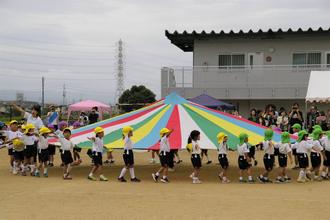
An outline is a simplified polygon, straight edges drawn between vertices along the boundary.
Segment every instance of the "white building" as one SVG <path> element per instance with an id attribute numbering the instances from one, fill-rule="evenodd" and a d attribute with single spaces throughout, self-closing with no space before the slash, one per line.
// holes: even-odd
<path id="1" fill-rule="evenodd" d="M 165 35 L 172 43 L 185 52 L 193 52 L 193 66 L 171 67 L 163 67 L 161 71 L 161 92 L 162 98 L 174 90 L 187 99 L 205 93 L 236 105 L 242 115 L 246 116 L 251 108 L 263 108 L 267 104 L 273 103 L 278 107 L 289 109 L 293 102 L 298 102 L 304 108 L 304 100 L 306 95 L 310 72 L 312 70 L 330 70 L 330 29 L 326 30 L 320 28 L 316 30 L 284 30 L 279 29 L 275 31 L 270 29 L 266 31 L 260 30 L 255 33 L 251 30 L 247 32 L 239 31 L 226 33 L 222 31 L 217 33 L 213 31 L 209 33 L 203 31 L 199 33 L 194 31 L 191 33 L 174 31 L 173 33 L 166 31 Z"/>

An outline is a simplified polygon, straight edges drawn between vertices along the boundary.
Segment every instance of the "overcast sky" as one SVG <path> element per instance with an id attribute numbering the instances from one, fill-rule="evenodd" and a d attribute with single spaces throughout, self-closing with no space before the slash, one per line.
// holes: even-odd
<path id="1" fill-rule="evenodd" d="M 125 87 L 129 88 L 132 84 L 144 84 L 160 97 L 160 70 L 162 66 L 187 66 L 192 65 L 192 54 L 183 52 L 169 42 L 164 33 L 166 29 L 170 30 L 205 31 L 264 29 L 275 28 L 316 28 L 320 27 L 329 28 L 330 24 L 330 0 L 324 0 L 268 0 L 168 0 L 164 1 L 148 0 L 6 0 L 0 0 L 0 100 L 16 99 L 16 92 L 24 92 L 26 100 L 41 101 L 41 75 L 46 78 L 46 102 L 52 102 L 61 103 L 63 83 L 67 88 L 67 103 L 84 99 L 93 99 L 113 104 L 116 85 L 115 75 L 116 71 L 116 42 L 121 38 L 124 42 L 125 76 Z"/>

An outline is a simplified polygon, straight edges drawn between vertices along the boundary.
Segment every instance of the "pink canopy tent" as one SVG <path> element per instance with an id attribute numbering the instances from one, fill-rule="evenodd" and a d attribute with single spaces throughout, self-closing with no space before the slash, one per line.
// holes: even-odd
<path id="1" fill-rule="evenodd" d="M 100 114 L 100 118 L 102 121 L 102 117 L 104 112 L 108 112 L 111 113 L 111 108 L 110 106 L 100 102 L 91 100 L 87 100 L 83 101 L 70 105 L 68 109 L 68 119 L 70 116 L 71 112 L 78 111 L 78 112 L 82 112 L 91 111 L 92 108 L 94 107 L 98 107 L 98 110 Z"/>

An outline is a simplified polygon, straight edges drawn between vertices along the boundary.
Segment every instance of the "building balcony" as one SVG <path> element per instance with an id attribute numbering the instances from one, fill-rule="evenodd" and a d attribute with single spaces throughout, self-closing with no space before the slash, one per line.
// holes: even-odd
<path id="1" fill-rule="evenodd" d="M 220 99 L 225 99 L 229 100 L 242 99 L 304 99 L 306 95 L 310 72 L 312 70 L 330 70 L 330 65 L 318 64 L 316 65 L 277 65 L 245 66 L 198 66 L 188 67 L 184 66 L 180 67 L 163 67 L 161 70 L 161 93 L 163 97 L 172 92 L 176 92 L 186 98 L 190 98 L 201 94 L 206 93 Z"/>

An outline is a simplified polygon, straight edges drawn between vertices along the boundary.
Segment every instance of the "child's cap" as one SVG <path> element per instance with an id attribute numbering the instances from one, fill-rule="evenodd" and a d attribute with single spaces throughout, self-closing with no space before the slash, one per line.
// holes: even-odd
<path id="1" fill-rule="evenodd" d="M 67 127 L 68 125 L 69 124 L 65 121 L 60 121 L 58 125 L 59 129 L 62 129 L 63 127 Z"/>
<path id="2" fill-rule="evenodd" d="M 266 129 L 264 133 L 264 139 L 265 141 L 269 141 L 272 140 L 273 136 L 274 133 L 272 129 Z"/>
<path id="3" fill-rule="evenodd" d="M 248 136 L 246 133 L 241 133 L 238 138 L 239 138 L 239 144 L 241 145 L 246 141 L 244 140 L 249 137 Z"/>
<path id="4" fill-rule="evenodd" d="M 301 130 L 301 125 L 297 123 L 293 125 L 292 128 L 299 130 Z"/>
<path id="5" fill-rule="evenodd" d="M 104 130 L 102 127 L 97 127 L 94 129 L 94 133 L 97 134 L 105 131 Z"/>
<path id="6" fill-rule="evenodd" d="M 39 134 L 42 135 L 46 134 L 51 133 L 51 130 L 50 129 L 46 127 L 43 127 L 39 129 Z"/>
<path id="7" fill-rule="evenodd" d="M 14 139 L 13 142 L 13 146 L 14 150 L 18 151 L 22 151 L 25 147 L 25 145 L 23 141 L 19 139 Z"/>
<path id="8" fill-rule="evenodd" d="M 17 120 L 14 120 L 10 121 L 9 125 L 11 125 L 15 123 L 18 124 L 18 121 Z"/>
<path id="9" fill-rule="evenodd" d="M 35 129 L 35 126 L 33 124 L 29 123 L 30 124 L 26 124 L 25 127 L 25 132 L 23 133 L 27 134 L 30 130 Z"/>
<path id="10" fill-rule="evenodd" d="M 298 134 L 298 138 L 297 142 L 301 142 L 304 136 L 309 134 L 308 133 L 306 130 L 301 130 Z"/>
<path id="11" fill-rule="evenodd" d="M 66 132 L 70 132 L 71 134 L 71 129 L 68 127 L 64 129 L 63 132 L 63 133 Z"/>
<path id="12" fill-rule="evenodd" d="M 160 131 L 160 136 L 163 137 L 164 135 L 169 133 L 173 131 L 171 130 L 170 130 L 167 128 L 162 128 Z"/>
<path id="13" fill-rule="evenodd" d="M 129 132 L 133 131 L 133 128 L 129 126 L 125 126 L 124 128 L 123 126 L 122 132 L 124 136 L 127 136 Z"/>
<path id="14" fill-rule="evenodd" d="M 319 140 L 321 133 L 322 135 L 322 130 L 320 129 L 315 129 L 312 134 L 313 140 Z"/>
<path id="15" fill-rule="evenodd" d="M 313 127 L 313 131 L 319 129 L 317 130 L 321 130 L 322 133 L 322 127 L 319 125 L 314 125 Z"/>
<path id="16" fill-rule="evenodd" d="M 281 142 L 284 143 L 290 143 L 290 134 L 287 132 L 283 132 L 281 135 Z"/>
<path id="17" fill-rule="evenodd" d="M 48 127 L 50 129 L 55 129 L 54 125 L 52 124 L 48 124 L 47 128 Z"/>
<path id="18" fill-rule="evenodd" d="M 219 133 L 218 133 L 217 137 L 218 143 L 222 143 L 224 138 L 228 136 L 224 133 L 222 132 L 221 132 Z"/>

